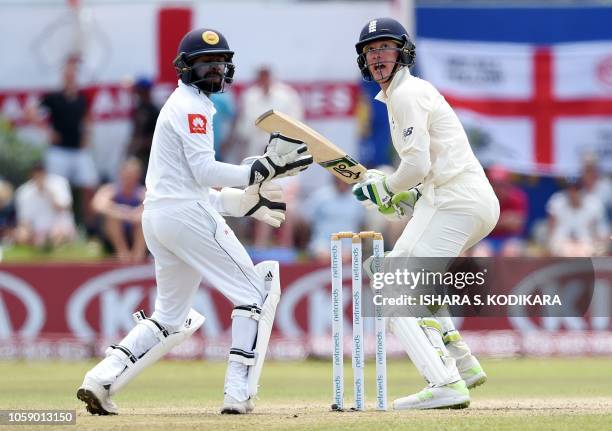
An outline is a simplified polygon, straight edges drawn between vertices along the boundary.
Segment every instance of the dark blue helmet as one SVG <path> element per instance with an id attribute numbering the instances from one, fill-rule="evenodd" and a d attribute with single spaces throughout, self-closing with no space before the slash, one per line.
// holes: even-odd
<path id="1" fill-rule="evenodd" d="M 230 50 L 229 45 L 225 37 L 218 31 L 206 28 L 200 28 L 188 32 L 181 41 L 178 48 L 178 54 L 173 63 L 178 75 L 183 83 L 194 86 L 207 93 L 223 92 L 226 84 L 232 84 L 235 68 L 232 62 L 234 52 Z M 195 60 L 204 55 L 220 55 L 224 57 L 224 61 L 211 61 L 194 64 Z"/>
<path id="2" fill-rule="evenodd" d="M 415 46 L 402 24 L 391 18 L 378 18 L 370 21 L 364 26 L 360 33 L 359 40 L 355 46 L 358 55 L 357 62 L 364 80 L 369 81 L 374 80 L 369 70 L 364 50 L 365 46 L 373 41 L 382 40 L 392 40 L 398 43 L 397 51 L 399 52 L 398 58 L 390 77 L 392 77 L 399 67 L 404 66 L 410 67 L 414 65 L 415 55 Z"/>

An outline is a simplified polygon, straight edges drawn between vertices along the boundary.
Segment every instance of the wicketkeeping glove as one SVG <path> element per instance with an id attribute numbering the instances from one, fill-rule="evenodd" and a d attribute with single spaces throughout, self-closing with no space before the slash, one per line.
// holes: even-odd
<path id="1" fill-rule="evenodd" d="M 269 143 L 263 156 L 249 158 L 242 162 L 251 163 L 251 169 L 249 181 L 249 185 L 258 184 L 276 178 L 295 175 L 301 171 L 305 170 L 313 161 L 312 155 L 308 154 L 306 144 L 302 141 L 286 137 L 277 132 L 270 135 Z"/>
<path id="2" fill-rule="evenodd" d="M 376 209 L 385 217 L 392 221 L 400 220 L 407 217 L 411 217 L 413 213 L 415 205 L 421 195 L 420 190 L 416 187 L 409 190 L 400 192 L 392 196 L 390 205 L 386 206 L 378 206 L 371 200 L 366 198 L 364 194 L 360 193 L 361 189 L 354 190 L 360 185 L 354 187 L 353 192 L 360 201 L 367 209 Z"/>
<path id="3" fill-rule="evenodd" d="M 267 182 L 263 184 L 250 186 L 243 190 L 232 188 L 223 188 L 220 193 L 221 203 L 227 215 L 236 217 L 249 216 L 266 223 L 274 227 L 279 227 L 285 219 L 286 204 L 283 201 L 283 194 L 280 186 L 271 182 Z"/>
<path id="4" fill-rule="evenodd" d="M 356 198 L 367 207 L 372 207 L 365 202 L 369 201 L 380 209 L 382 207 L 389 207 L 391 204 L 391 200 L 393 195 L 389 190 L 386 184 L 386 175 L 378 170 L 372 169 L 367 171 L 366 178 L 363 182 L 357 184 L 353 187 L 352 191 Z"/>
<path id="5" fill-rule="evenodd" d="M 414 211 L 414 207 L 416 203 L 421 196 L 422 195 L 418 188 L 414 187 L 407 191 L 403 191 L 398 193 L 393 196 L 391 200 L 391 204 L 395 211 L 397 218 L 411 217 Z"/>

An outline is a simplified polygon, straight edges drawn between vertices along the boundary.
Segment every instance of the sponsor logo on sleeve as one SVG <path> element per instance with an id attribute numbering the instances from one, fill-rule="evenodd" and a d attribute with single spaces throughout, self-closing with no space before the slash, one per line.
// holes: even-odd
<path id="1" fill-rule="evenodd" d="M 200 114 L 188 114 L 189 131 L 193 134 L 207 134 L 207 119 L 204 115 Z"/>

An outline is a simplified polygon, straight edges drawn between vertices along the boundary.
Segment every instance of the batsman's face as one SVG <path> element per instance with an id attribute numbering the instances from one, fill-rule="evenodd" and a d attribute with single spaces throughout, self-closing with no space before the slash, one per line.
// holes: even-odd
<path id="1" fill-rule="evenodd" d="M 381 40 L 372 42 L 364 47 L 364 52 L 367 65 L 372 76 L 376 82 L 386 82 L 389 78 L 397 61 L 399 55 L 398 44 L 392 40 Z"/>
<path id="2" fill-rule="evenodd" d="M 194 60 L 192 67 L 197 78 L 202 79 L 213 84 L 221 84 L 225 72 L 226 64 L 225 65 L 226 57 L 223 55 L 204 55 Z"/>

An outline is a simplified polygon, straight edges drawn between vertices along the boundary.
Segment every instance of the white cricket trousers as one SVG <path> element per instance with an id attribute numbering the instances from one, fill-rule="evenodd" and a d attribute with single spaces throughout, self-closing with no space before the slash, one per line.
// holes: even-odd
<path id="1" fill-rule="evenodd" d="M 166 327 L 176 330 L 183 324 L 192 305 L 193 297 L 203 279 L 222 294 L 235 305 L 256 304 L 261 307 L 264 299 L 264 281 L 258 277 L 251 259 L 233 232 L 216 210 L 206 207 L 206 202 L 194 201 L 174 203 L 170 206 L 146 207 L 143 213 L 142 224 L 146 244 L 154 257 L 157 286 L 157 295 L 154 312 L 152 317 Z"/>
<path id="2" fill-rule="evenodd" d="M 458 178 L 450 184 L 435 189 L 435 196 L 433 204 L 425 199 L 420 199 L 415 206 L 413 215 L 388 257 L 456 257 L 486 236 L 496 225 L 499 215 L 499 203 L 488 181 L 478 176 L 471 176 L 460 182 Z M 442 333 L 435 331 L 423 331 L 428 336 L 423 338 L 420 328 L 423 321 L 414 317 L 391 317 L 388 321 L 391 331 L 396 335 L 420 373 L 433 385 L 442 386 L 460 379 L 455 358 L 451 357 L 443 342 Z M 454 328 L 452 321 L 448 316 L 436 316 L 445 332 Z M 439 259 L 441 266 L 445 264 L 444 259 Z"/>
<path id="3" fill-rule="evenodd" d="M 499 217 L 499 203 L 492 188 L 486 179 L 480 180 L 470 178 L 462 182 L 458 179 L 443 186 L 435 189 L 435 197 L 433 205 L 424 200 L 419 200 L 415 206 L 413 215 L 388 257 L 456 257 L 488 235 L 495 226 Z"/>

